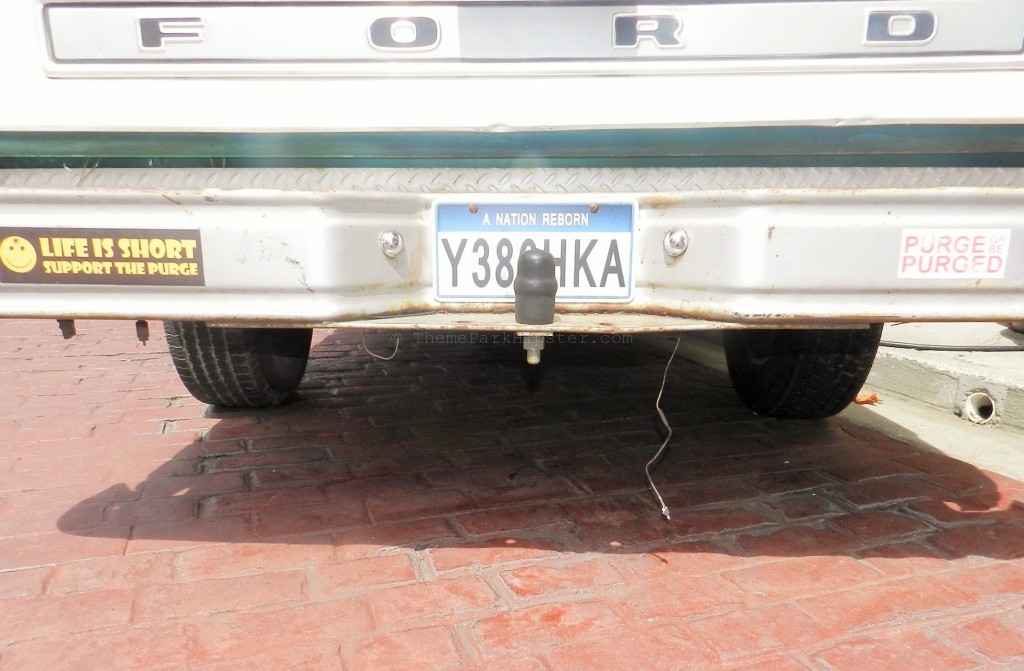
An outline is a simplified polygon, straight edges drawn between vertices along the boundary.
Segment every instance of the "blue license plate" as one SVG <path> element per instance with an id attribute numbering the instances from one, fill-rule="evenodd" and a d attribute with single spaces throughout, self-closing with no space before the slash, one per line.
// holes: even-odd
<path id="1" fill-rule="evenodd" d="M 556 262 L 555 274 L 559 287 L 555 300 L 563 302 L 627 302 L 633 296 L 633 232 L 636 207 L 634 203 L 614 202 L 579 202 L 523 200 L 503 202 L 446 202 L 437 204 L 435 210 L 436 234 L 436 297 L 442 302 L 497 302 L 514 300 L 513 284 L 519 256 L 528 249 L 539 248 L 552 252 Z"/>

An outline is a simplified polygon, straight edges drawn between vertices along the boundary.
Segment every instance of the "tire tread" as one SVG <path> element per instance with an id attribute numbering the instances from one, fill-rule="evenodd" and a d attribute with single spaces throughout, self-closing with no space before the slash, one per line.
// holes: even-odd
<path id="1" fill-rule="evenodd" d="M 751 364 L 748 347 L 752 340 L 759 337 L 759 331 L 739 331 L 725 334 L 726 354 L 733 385 L 744 404 L 757 414 L 774 418 L 819 419 L 837 414 L 851 403 L 863 385 L 872 366 L 881 334 L 881 324 L 874 324 L 866 329 L 823 329 L 792 331 L 781 336 L 782 346 L 767 356 L 768 364 L 761 369 Z"/>
<path id="2" fill-rule="evenodd" d="M 203 402 L 226 407 L 261 407 L 279 405 L 293 393 L 301 377 L 301 372 L 293 382 L 274 385 L 261 363 L 255 335 L 258 331 L 250 329 L 210 327 L 201 322 L 165 322 L 164 327 L 171 358 L 184 385 L 192 395 Z"/>

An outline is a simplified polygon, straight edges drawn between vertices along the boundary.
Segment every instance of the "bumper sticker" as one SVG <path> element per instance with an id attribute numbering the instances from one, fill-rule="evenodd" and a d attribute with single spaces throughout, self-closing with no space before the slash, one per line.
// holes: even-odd
<path id="1" fill-rule="evenodd" d="M 1004 277 L 1009 254 L 1011 229 L 909 229 L 903 231 L 902 235 L 897 273 L 897 278 L 924 279 L 979 279 Z"/>
<path id="2" fill-rule="evenodd" d="M 191 286 L 205 286 L 201 240 L 199 230 L 85 229 L 50 228 L 0 228 L 0 282 L 11 284 L 79 284 L 102 285 Z"/>

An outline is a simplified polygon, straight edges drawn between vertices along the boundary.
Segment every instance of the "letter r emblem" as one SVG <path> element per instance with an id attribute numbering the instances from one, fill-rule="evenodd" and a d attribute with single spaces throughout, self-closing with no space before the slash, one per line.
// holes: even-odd
<path id="1" fill-rule="evenodd" d="M 677 48 L 682 46 L 679 36 L 682 26 L 682 21 L 675 16 L 667 15 L 618 14 L 613 17 L 613 46 L 619 48 L 633 48 L 639 46 L 641 40 L 650 40 L 659 47 L 666 48 Z"/>

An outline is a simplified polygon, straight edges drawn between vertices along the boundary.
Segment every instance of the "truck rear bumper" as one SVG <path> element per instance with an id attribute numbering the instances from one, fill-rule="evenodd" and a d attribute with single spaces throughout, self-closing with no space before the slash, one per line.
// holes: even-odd
<path id="1" fill-rule="evenodd" d="M 0 270 L 0 317 L 176 319 L 228 324 L 419 327 L 522 331 L 508 302 L 438 300 L 435 284 L 438 267 L 437 202 L 628 202 L 634 206 L 631 243 L 632 293 L 627 301 L 585 300 L 560 304 L 552 331 L 656 331 L 715 325 L 830 324 L 882 321 L 1009 321 L 1024 318 L 1024 169 L 842 168 L 577 169 L 428 169 L 346 170 L 266 169 L 34 171 L 0 171 L 0 243 L 26 241 L 33 252 L 8 251 Z M 381 235 L 390 231 L 401 235 L 404 249 L 394 258 L 382 252 Z M 665 248 L 666 234 L 682 230 L 688 243 L 684 253 L 672 257 Z"/>

